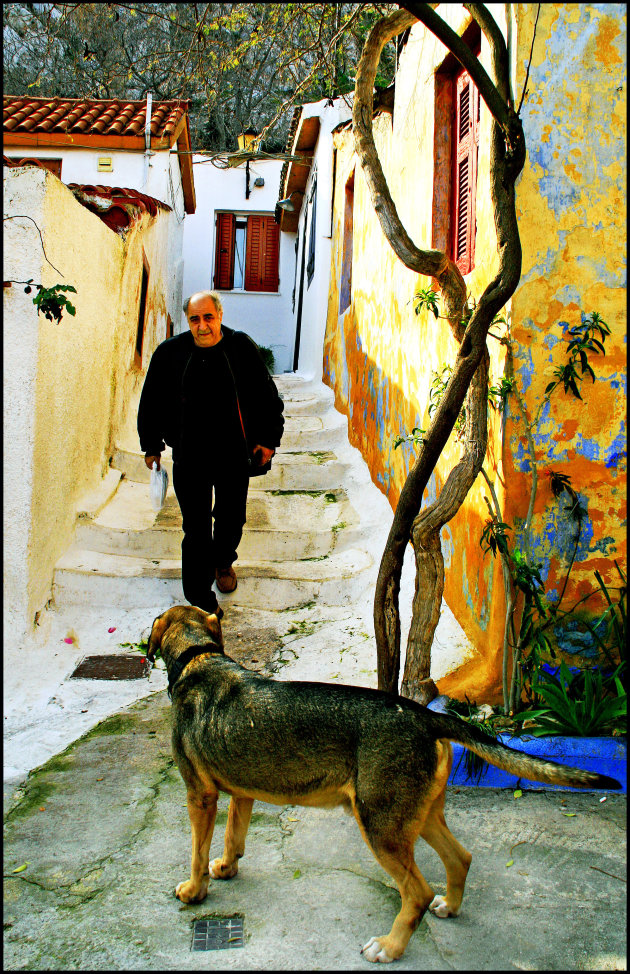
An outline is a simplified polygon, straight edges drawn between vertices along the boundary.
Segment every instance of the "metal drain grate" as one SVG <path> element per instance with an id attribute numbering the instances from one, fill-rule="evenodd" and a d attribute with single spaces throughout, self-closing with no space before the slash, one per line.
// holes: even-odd
<path id="1" fill-rule="evenodd" d="M 215 918 L 196 921 L 194 925 L 192 951 L 204 951 L 240 947 L 244 947 L 243 936 L 243 917 L 232 917 L 230 918 Z"/>
<path id="2" fill-rule="evenodd" d="M 151 665 L 145 657 L 137 654 L 129 655 L 108 655 L 87 656 L 82 660 L 71 675 L 72 678 L 107 680 L 120 680 L 141 679 L 147 677 L 151 671 Z"/>

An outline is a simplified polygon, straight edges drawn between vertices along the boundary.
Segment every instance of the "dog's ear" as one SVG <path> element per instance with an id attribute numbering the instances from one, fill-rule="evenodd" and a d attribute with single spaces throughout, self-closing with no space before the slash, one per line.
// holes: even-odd
<path id="1" fill-rule="evenodd" d="M 166 614 L 162 614 L 154 620 L 148 646 L 147 657 L 150 661 L 154 660 L 156 653 L 161 648 L 161 641 L 168 625 Z"/>
<path id="2" fill-rule="evenodd" d="M 223 646 L 222 633 L 220 621 L 216 614 L 212 613 L 205 616 L 205 623 L 208 629 L 217 640 L 220 645 Z"/>

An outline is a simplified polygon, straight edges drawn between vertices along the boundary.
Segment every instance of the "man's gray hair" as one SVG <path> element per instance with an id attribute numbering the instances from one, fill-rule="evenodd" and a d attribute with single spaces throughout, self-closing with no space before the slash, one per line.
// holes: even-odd
<path id="1" fill-rule="evenodd" d="M 215 305 L 217 311 L 219 314 L 223 311 L 221 298 L 218 292 L 210 290 L 203 290 L 201 291 L 195 292 L 188 297 L 184 302 L 183 307 L 184 314 L 187 314 L 187 310 L 191 299 L 194 297 L 202 296 L 211 298 Z"/>

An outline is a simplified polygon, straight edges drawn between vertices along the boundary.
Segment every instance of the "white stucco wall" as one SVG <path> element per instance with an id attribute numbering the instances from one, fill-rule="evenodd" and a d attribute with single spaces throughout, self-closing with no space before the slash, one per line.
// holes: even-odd
<path id="1" fill-rule="evenodd" d="M 219 169 L 200 154 L 192 156 L 196 198 L 196 213 L 186 217 L 184 229 L 184 298 L 197 291 L 214 288 L 215 220 L 217 211 L 273 214 L 278 197 L 279 179 L 282 162 L 273 160 L 250 164 L 250 198 L 246 199 L 246 166 L 224 170 Z M 291 371 L 295 328 L 291 308 L 294 268 L 294 235 L 280 233 L 279 293 L 269 293 L 221 290 L 225 324 L 246 332 L 260 345 L 271 347 L 274 354 L 276 372 Z M 260 176 L 264 179 L 264 187 L 254 187 L 254 180 Z M 182 312 L 180 330 L 186 330 L 188 325 Z"/>
<path id="2" fill-rule="evenodd" d="M 39 322 L 30 296 L 24 293 L 24 286 L 14 284 L 3 290 L 3 573 L 5 639 L 16 633 L 19 640 L 28 614 L 29 599 L 26 585 L 28 553 L 31 540 L 31 511 L 33 488 L 33 472 L 35 392 L 37 370 Z M 36 227 L 28 220 L 7 220 L 4 225 L 4 280 L 41 281 L 44 259 Z M 25 178 L 4 183 L 4 209 L 7 214 L 28 213 L 39 227 L 43 224 L 44 195 L 43 190 L 44 176 L 35 169 Z"/>
<path id="3" fill-rule="evenodd" d="M 8 146 L 3 152 L 9 159 L 44 158 L 62 159 L 61 180 L 64 184 L 101 185 L 136 189 L 161 201 L 172 207 L 182 219 L 184 215 L 184 208 L 181 172 L 177 155 L 167 149 L 158 151 L 148 158 L 142 150 L 126 151 L 104 148 L 96 149 L 80 147 L 68 148 L 61 146 L 46 147 L 40 146 L 26 146 L 22 147 Z M 98 159 L 102 157 L 111 158 L 113 167 L 111 172 L 98 172 Z"/>
<path id="4" fill-rule="evenodd" d="M 325 100 L 303 106 L 302 118 L 320 115 L 320 130 L 313 157 L 313 161 L 301 209 L 297 236 L 299 241 L 298 264 L 294 321 L 297 317 L 302 242 L 305 238 L 307 262 L 310 230 L 310 207 L 307 203 L 313 178 L 317 174 L 316 232 L 314 274 L 309 286 L 305 266 L 301 326 L 299 344 L 298 372 L 320 379 L 323 371 L 323 346 L 326 323 L 331 261 L 331 212 L 333 185 L 333 153 L 332 128 L 351 117 L 351 109 L 342 98 L 337 98 L 332 106 Z M 306 238 L 303 232 L 306 218 Z M 283 233 L 281 237 L 294 237 Z"/>
<path id="5" fill-rule="evenodd" d="M 172 241 L 177 237 L 174 214 L 160 211 L 156 218 L 146 213 L 121 237 L 75 200 L 71 192 L 52 174 L 34 167 L 4 170 L 5 214 L 30 215 L 40 228 L 50 265 L 44 258 L 38 232 L 30 219 L 10 220 L 5 223 L 4 280 L 74 284 L 76 317 L 64 314 L 59 324 L 38 316 L 30 296 L 16 283 L 4 292 L 4 466 L 5 624 L 12 625 L 12 638 L 29 635 L 34 616 L 50 598 L 55 563 L 71 541 L 80 497 L 100 484 L 116 445 L 139 449 L 135 428 L 138 399 L 152 352 L 166 334 L 166 314 L 182 302 Z M 150 268 L 142 362 L 139 369 L 134 360 L 143 250 Z"/>

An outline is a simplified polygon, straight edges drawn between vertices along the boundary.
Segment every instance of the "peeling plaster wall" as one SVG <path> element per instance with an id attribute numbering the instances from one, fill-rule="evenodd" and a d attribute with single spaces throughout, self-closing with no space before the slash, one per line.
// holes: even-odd
<path id="1" fill-rule="evenodd" d="M 4 632 L 6 638 L 19 638 L 29 614 L 29 601 L 26 582 L 28 557 L 31 543 L 31 512 L 33 494 L 34 394 L 37 371 L 39 322 L 30 296 L 24 293 L 23 286 L 13 285 L 3 291 L 3 552 Z M 44 259 L 36 228 L 30 220 L 6 220 L 4 224 L 4 280 L 42 281 Z M 7 215 L 28 213 L 38 226 L 42 227 L 43 217 L 45 176 L 42 171 L 32 168 L 19 171 L 22 175 L 18 181 L 13 174 L 16 170 L 5 170 L 4 193 L 4 211 Z"/>
<path id="2" fill-rule="evenodd" d="M 612 330 L 605 358 L 593 364 L 599 380 L 585 389 L 585 406 L 558 394 L 538 433 L 539 461 L 551 451 L 554 469 L 567 474 L 589 508 L 572 583 L 565 596 L 568 606 L 594 582 L 593 571 L 598 566 L 612 582 L 609 559 L 616 556 L 625 567 L 625 279 L 625 12 L 621 5 L 579 6 L 542 4 L 523 118 L 528 149 L 527 165 L 517 185 L 517 205 L 523 250 L 523 278 L 509 308 L 516 342 L 516 370 L 530 415 L 537 405 L 562 350 L 563 322 L 578 324 L 582 312 L 599 311 Z M 453 360 L 457 348 L 446 325 L 427 313 L 415 316 L 413 294 L 432 280 L 411 273 L 394 255 L 381 230 L 358 165 L 355 178 L 352 301 L 346 313 L 338 314 L 343 242 L 345 184 L 356 163 L 350 131 L 334 136 L 338 150 L 329 302 L 324 347 L 324 379 L 334 390 L 337 407 L 348 414 L 350 439 L 365 456 L 374 480 L 395 506 L 415 452 L 409 444 L 393 450 L 393 437 L 427 425 L 431 374 Z M 385 113 L 374 119 L 375 142 L 398 212 L 411 238 L 420 246 L 430 245 L 433 195 L 435 72 L 445 58 L 444 48 L 427 30 L 416 24 L 400 57 L 393 123 Z M 479 477 L 459 513 L 441 530 L 446 572 L 445 599 L 476 648 L 476 654 L 438 684 L 443 692 L 497 700 L 500 693 L 500 658 L 505 608 L 500 564 L 481 552 L 479 541 L 487 516 L 485 482 Z M 519 526 L 527 510 L 529 483 L 526 442 L 512 416 L 512 402 L 505 416 L 489 409 L 489 443 L 485 466 L 494 480 L 505 521 Z M 496 271 L 496 237 L 489 191 L 490 115 L 482 104 L 477 199 L 476 266 L 466 280 L 471 295 L 479 296 Z M 559 584 L 557 548 L 562 550 L 566 532 L 546 479 L 541 476 L 536 511 L 536 548 L 552 591 Z M 515 5 L 508 25 L 501 5 L 491 8 L 510 45 L 518 99 L 522 91 L 537 5 Z M 424 503 L 433 501 L 462 450 L 453 434 L 426 489 Z M 495 384 L 505 371 L 504 347 L 490 340 L 490 382 Z M 438 12 L 461 34 L 470 19 L 459 5 L 441 5 Z M 482 37 L 480 60 L 490 72 L 489 49 Z M 566 650 L 571 642 L 560 633 L 559 644 Z"/>
<path id="3" fill-rule="evenodd" d="M 122 341 L 117 350 L 117 365 L 113 373 L 117 386 L 110 438 L 112 445 L 136 451 L 139 447 L 137 428 L 137 407 L 151 356 L 159 343 L 165 340 L 167 333 L 167 316 L 172 318 L 176 334 L 182 306 L 183 263 L 182 259 L 183 227 L 175 213 L 160 210 L 156 217 L 144 216 L 132 226 L 125 236 L 125 254 L 122 271 L 120 313 L 123 324 Z M 140 369 L 134 363 L 134 355 L 144 253 L 149 269 L 149 277 L 145 317 L 146 322 Z"/>
<path id="4" fill-rule="evenodd" d="M 545 43 L 536 42 L 523 115 L 529 155 L 518 186 L 517 207 L 523 252 L 523 272 L 512 306 L 516 374 L 530 413 L 538 408 L 556 365 L 566 362 L 566 331 L 596 310 L 611 328 L 604 355 L 590 357 L 597 381 L 582 383 L 583 403 L 559 389 L 544 408 L 534 437 L 540 478 L 535 510 L 533 554 L 552 598 L 559 598 L 577 530 L 564 512 L 569 497 L 554 498 L 545 469 L 569 475 L 586 513 L 563 606 L 569 608 L 596 585 L 593 573 L 598 568 L 607 584 L 620 584 L 613 560 L 626 567 L 626 156 L 627 74 L 625 4 L 542 4 L 537 31 Z M 518 533 L 529 498 L 531 459 L 523 441 L 520 424 L 510 407 L 507 417 L 503 475 L 510 488 L 505 493 L 504 512 Z M 593 656 L 592 640 L 577 616 L 554 632 L 559 646 L 572 662 Z M 522 90 L 528 54 L 526 40 L 532 34 L 535 9 L 531 4 L 516 6 L 516 31 L 519 38 L 516 89 Z M 592 622 L 605 603 L 590 599 L 585 609 Z"/>
<path id="5" fill-rule="evenodd" d="M 38 315 L 31 299 L 18 284 L 5 291 L 4 310 L 5 373 L 5 603 L 15 639 L 30 632 L 34 616 L 50 598 L 54 565 L 72 539 L 77 509 L 82 495 L 98 486 L 107 469 L 114 446 L 125 442 L 124 422 L 135 425 L 135 410 L 149 357 L 158 342 L 165 337 L 166 315 L 165 289 L 171 282 L 168 265 L 171 255 L 169 220 L 144 216 L 122 238 L 76 201 L 71 192 L 52 174 L 34 167 L 4 170 L 5 212 L 30 215 L 41 230 L 47 257 L 54 268 L 44 259 L 38 232 L 29 219 L 6 222 L 4 279 L 33 280 L 44 284 L 71 283 L 78 291 L 71 299 L 76 308 L 75 318 L 65 313 L 58 324 Z M 143 246 L 151 267 L 142 370 L 134 365 Z"/>

